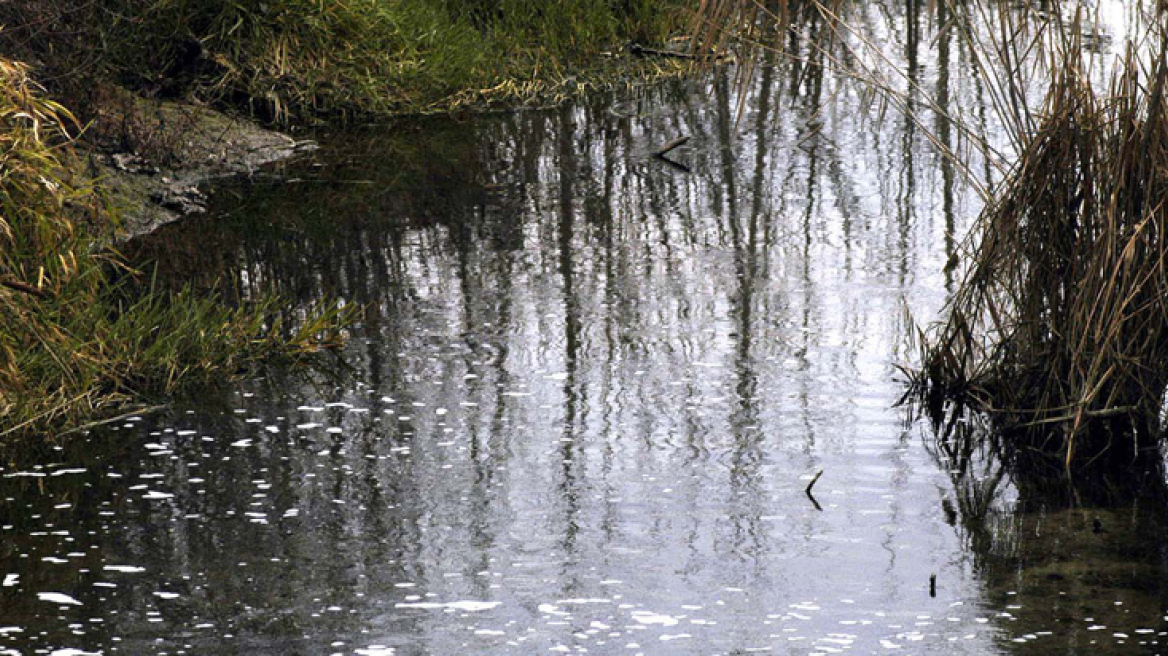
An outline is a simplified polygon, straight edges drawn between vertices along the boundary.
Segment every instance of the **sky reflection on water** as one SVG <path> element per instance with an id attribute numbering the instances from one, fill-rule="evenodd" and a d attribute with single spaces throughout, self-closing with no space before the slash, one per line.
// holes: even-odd
<path id="1" fill-rule="evenodd" d="M 274 286 L 301 307 L 325 295 L 369 307 L 331 377 L 274 370 L 162 414 L 130 419 L 52 453 L 49 466 L 0 466 L 0 654 L 75 649 L 105 653 L 424 654 L 1067 653 L 1155 653 L 1164 634 L 1166 561 L 1157 509 L 1043 512 L 1015 508 L 1012 488 L 989 470 L 958 485 L 932 454 L 924 431 L 890 408 L 902 391 L 893 364 L 907 361 L 905 305 L 919 317 L 934 316 L 953 280 L 948 264 L 977 204 L 911 120 L 873 121 L 850 86 L 812 67 L 776 61 L 761 69 L 740 117 L 729 77 L 600 97 L 570 107 L 462 120 L 419 120 L 368 134 L 325 139 L 314 160 L 287 165 L 279 176 L 222 185 L 216 219 L 175 226 L 141 245 L 142 256 L 159 256 L 162 277 L 249 293 Z M 885 7 L 894 25 L 889 44 L 926 87 L 975 113 L 981 100 L 958 40 L 931 35 L 937 16 Z M 653 147 L 683 133 L 693 138 L 676 156 L 689 173 L 646 157 Z M 816 471 L 825 472 L 814 488 L 818 509 L 803 491 Z"/>

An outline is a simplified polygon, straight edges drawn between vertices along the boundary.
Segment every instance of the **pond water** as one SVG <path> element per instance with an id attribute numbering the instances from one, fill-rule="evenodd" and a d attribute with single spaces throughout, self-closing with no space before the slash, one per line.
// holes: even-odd
<path id="1" fill-rule="evenodd" d="M 857 89 L 811 65 L 769 60 L 742 94 L 724 70 L 704 80 L 594 96 L 571 106 L 463 119 L 429 119 L 323 138 L 312 157 L 217 186 L 213 215 L 170 227 L 136 246 L 139 256 L 159 258 L 160 277 L 247 295 L 278 288 L 296 316 L 324 297 L 366 308 L 343 350 L 319 372 L 268 370 L 158 412 L 132 417 L 53 447 L 33 465 L 14 457 L 0 464 L 0 654 L 832 654 L 1161 653 L 1168 633 L 1168 555 L 1163 506 L 1058 509 L 1020 496 L 992 461 L 960 474 L 937 450 L 927 429 L 892 407 L 904 390 L 896 364 L 913 361 L 906 307 L 919 319 L 935 317 L 953 283 L 956 248 L 979 205 L 924 131 L 949 144 L 948 124 L 873 116 Z M 985 105 L 958 40 L 920 32 L 940 20 L 923 8 L 887 7 L 891 46 L 924 88 L 975 115 Z M 692 138 L 669 165 L 648 154 L 681 134 Z"/>

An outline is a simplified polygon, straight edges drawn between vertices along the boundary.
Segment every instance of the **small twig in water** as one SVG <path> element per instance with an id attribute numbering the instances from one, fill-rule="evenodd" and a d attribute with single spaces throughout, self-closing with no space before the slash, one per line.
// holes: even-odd
<path id="1" fill-rule="evenodd" d="M 823 470 L 819 470 L 813 477 L 806 487 L 805 492 L 808 496 L 812 496 L 812 488 L 823 474 L 824 472 Z"/>
<path id="2" fill-rule="evenodd" d="M 687 166 L 668 157 L 664 156 L 658 156 L 657 159 L 682 172 L 687 173 L 691 173 L 691 169 Z"/>
<path id="3" fill-rule="evenodd" d="M 813 487 L 822 475 L 824 470 L 819 470 L 813 477 L 805 489 L 805 493 L 814 506 L 818 511 L 822 511 L 822 508 L 813 495 L 812 490 Z"/>
<path id="4" fill-rule="evenodd" d="M 690 138 L 687 134 L 672 140 L 653 151 L 653 156 L 661 158 L 671 151 L 687 143 Z"/>

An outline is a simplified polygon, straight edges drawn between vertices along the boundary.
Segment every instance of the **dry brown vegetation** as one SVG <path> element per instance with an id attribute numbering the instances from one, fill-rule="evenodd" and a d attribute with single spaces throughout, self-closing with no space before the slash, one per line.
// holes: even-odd
<path id="1" fill-rule="evenodd" d="M 975 440 L 998 449 L 1006 461 L 1023 469 L 1070 473 L 1122 471 L 1143 455 L 1159 456 L 1163 432 L 1161 421 L 1168 380 L 1168 113 L 1165 103 L 1168 48 L 1163 12 L 1148 7 L 1147 28 L 1127 37 L 1136 38 L 1103 85 L 1092 74 L 1080 40 L 1086 17 L 1055 2 L 1037 6 L 950 2 L 946 9 L 970 46 L 977 74 L 992 91 L 997 113 L 1014 156 L 996 162 L 1005 179 L 992 187 L 971 180 L 986 202 L 966 244 L 966 275 L 946 306 L 943 320 L 916 335 L 922 363 L 911 371 L 907 400 L 928 412 L 942 440 Z M 760 19 L 775 22 L 807 7 L 835 25 L 834 35 L 880 56 L 868 36 L 849 24 L 839 4 L 706 0 L 697 40 L 713 44 L 712 26 L 736 20 L 738 33 L 753 34 Z M 906 79 L 901 71 L 843 69 L 877 92 L 895 109 L 907 106 L 888 79 Z M 1037 78 L 1046 90 L 1040 106 L 1033 106 L 1026 81 Z M 992 141 L 949 116 L 974 146 Z M 986 158 L 1000 158 L 1000 152 L 985 151 Z"/>
<path id="2" fill-rule="evenodd" d="M 1040 117 L 1012 172 L 981 215 L 969 272 L 947 308 L 947 319 L 924 338 L 924 364 L 914 380 L 914 391 L 934 417 L 968 408 L 989 414 L 1018 447 L 1060 461 L 1071 471 L 1103 460 L 1112 468 L 1159 444 L 1159 417 L 1168 380 L 1168 315 L 1165 259 L 1168 255 L 1168 112 L 1165 103 L 1165 44 L 1162 37 L 1153 56 L 1142 59 L 1131 49 L 1105 93 L 1093 89 L 1071 40 L 1059 58 Z"/>

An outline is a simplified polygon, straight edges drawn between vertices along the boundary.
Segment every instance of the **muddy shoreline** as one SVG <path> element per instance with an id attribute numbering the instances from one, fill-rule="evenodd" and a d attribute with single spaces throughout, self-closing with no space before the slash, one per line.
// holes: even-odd
<path id="1" fill-rule="evenodd" d="M 117 210 L 122 222 L 114 230 L 114 241 L 123 242 L 151 232 L 162 226 L 188 216 L 206 212 L 206 198 L 199 186 L 212 179 L 237 175 L 249 175 L 264 165 L 316 149 L 315 143 L 309 140 L 298 140 L 287 134 L 264 128 L 247 119 L 192 104 L 165 102 L 156 105 L 148 115 L 158 142 L 165 145 L 150 154 L 118 148 L 96 146 L 87 155 L 88 173 Z"/>

